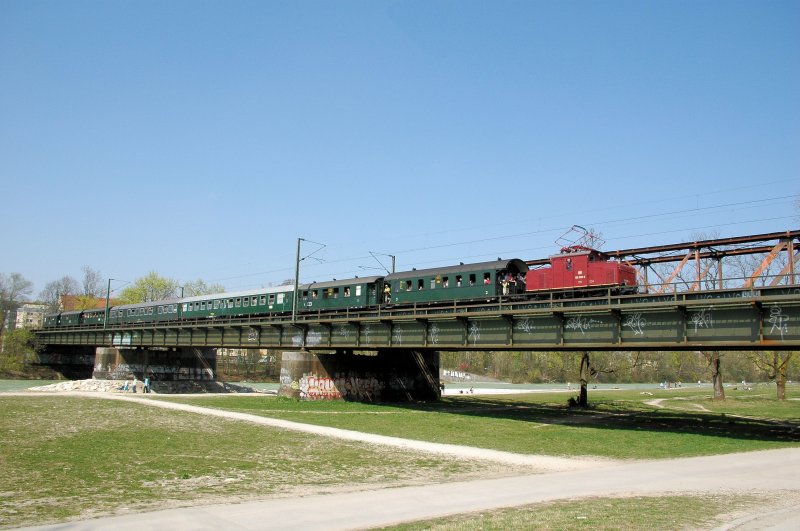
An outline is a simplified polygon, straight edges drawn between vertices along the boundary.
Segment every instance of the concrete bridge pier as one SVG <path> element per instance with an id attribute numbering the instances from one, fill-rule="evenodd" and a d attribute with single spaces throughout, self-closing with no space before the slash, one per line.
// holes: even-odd
<path id="1" fill-rule="evenodd" d="M 146 377 L 159 381 L 192 380 L 214 381 L 216 374 L 216 350 L 211 348 L 182 347 L 178 348 L 140 348 L 96 347 L 95 362 L 92 377 L 96 379 L 124 380 L 135 377 L 142 380 Z"/>
<path id="2" fill-rule="evenodd" d="M 38 365 L 47 367 L 59 373 L 64 377 L 71 380 L 78 380 L 87 379 L 92 376 L 92 369 L 95 358 L 95 347 L 75 345 L 48 345 L 38 353 Z"/>
<path id="3" fill-rule="evenodd" d="M 392 402 L 438 400 L 441 396 L 439 381 L 439 351 L 399 349 L 385 350 L 367 354 L 356 354 L 351 351 L 338 351 L 334 354 L 319 354 L 303 350 L 282 353 L 279 396 L 287 396 L 302 400 L 342 400 L 372 402 Z"/>

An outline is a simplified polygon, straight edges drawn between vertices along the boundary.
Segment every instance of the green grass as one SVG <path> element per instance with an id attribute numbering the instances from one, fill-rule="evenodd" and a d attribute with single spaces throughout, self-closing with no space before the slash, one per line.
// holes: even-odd
<path id="1" fill-rule="evenodd" d="M 103 399 L 55 396 L 51 397 L 0 397 L 0 527 L 11 527 L 117 513 L 121 511 L 154 509 L 224 500 L 294 495 L 454 480 L 494 473 L 494 464 L 466 462 L 399 451 L 389 452 L 362 444 L 342 442 L 222 419 Z M 500 474 L 510 474 L 510 468 L 501 468 Z"/>
<path id="2" fill-rule="evenodd" d="M 102 399 L 53 395 L 0 398 L 0 527 L 14 527 L 134 511 L 225 501 L 449 481 L 513 473 L 513 469 L 492 463 L 473 463 L 340 441 L 212 417 Z M 778 401 L 763 391 L 728 391 L 728 400 L 716 403 L 692 388 L 642 394 L 637 391 L 590 392 L 590 410 L 568 410 L 565 393 L 491 396 L 458 396 L 436 403 L 379 405 L 342 402 L 303 402 L 260 396 L 201 396 L 182 399 L 151 395 L 151 399 L 172 400 L 278 418 L 396 436 L 527 453 L 620 458 L 656 458 L 714 454 L 800 445 L 800 400 Z M 516 509 L 500 520 L 485 520 L 481 528 L 527 528 L 532 521 L 544 528 L 567 529 L 588 523 L 617 522 L 608 528 L 661 528 L 699 525 L 687 511 L 696 498 L 646 498 L 636 509 L 642 516 L 611 517 L 623 513 L 630 500 L 603 500 L 554 505 L 553 523 L 543 517 L 550 508 Z M 465 528 L 447 521 L 441 529 Z M 671 515 L 679 522 L 660 520 Z"/>
<path id="3" fill-rule="evenodd" d="M 716 402 L 692 389 L 683 389 L 642 394 L 638 391 L 609 391 L 590 393 L 591 408 L 587 410 L 568 409 L 566 403 L 567 395 L 563 393 L 490 396 L 462 396 L 446 398 L 437 403 L 377 405 L 343 402 L 299 402 L 269 397 L 204 397 L 173 399 L 197 405 L 233 410 L 282 419 L 420 440 L 466 445 L 520 453 L 617 458 L 660 458 L 718 454 L 776 448 L 800 445 L 800 401 L 783 401 L 741 393 L 731 393 L 724 403 Z M 662 398 L 660 409 L 645 402 Z"/>
<path id="4" fill-rule="evenodd" d="M 659 530 L 688 529 L 713 527 L 720 522 L 719 515 L 729 515 L 738 510 L 755 508 L 771 502 L 768 498 L 753 496 L 665 496 L 660 497 L 598 498 L 578 501 L 562 501 L 494 511 L 487 511 L 386 527 L 381 529 L 395 531 L 407 531 L 423 529 L 431 531 L 455 531 L 558 530 L 588 529 L 595 530 Z"/>

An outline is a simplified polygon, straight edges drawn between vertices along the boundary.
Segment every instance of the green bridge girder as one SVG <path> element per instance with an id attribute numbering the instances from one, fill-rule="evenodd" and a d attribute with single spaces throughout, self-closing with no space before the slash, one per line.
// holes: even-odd
<path id="1" fill-rule="evenodd" d="M 361 351 L 394 349 L 461 350 L 536 350 L 540 351 L 629 350 L 787 350 L 800 348 L 800 286 L 775 287 L 647 295 L 609 296 L 590 299 L 551 299 L 536 301 L 503 300 L 499 302 L 431 307 L 410 307 L 326 314 L 303 315 L 293 322 L 290 317 L 196 320 L 170 324 L 143 323 L 131 326 L 38 330 L 36 334 L 39 345 L 67 345 L 137 347 L 182 347 L 303 349 L 315 351 Z"/>

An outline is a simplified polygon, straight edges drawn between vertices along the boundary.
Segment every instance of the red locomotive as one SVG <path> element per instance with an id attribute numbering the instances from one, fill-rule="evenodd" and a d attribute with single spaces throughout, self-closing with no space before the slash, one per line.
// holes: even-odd
<path id="1" fill-rule="evenodd" d="M 635 292 L 637 283 L 636 276 L 636 271 L 634 267 L 611 259 L 608 255 L 600 251 L 580 245 L 574 245 L 561 248 L 561 254 L 550 257 L 550 266 L 528 271 L 526 277 L 526 291 L 533 292 L 548 290 L 579 290 L 583 291 L 594 288 L 613 288 L 615 292 L 622 293 Z"/>

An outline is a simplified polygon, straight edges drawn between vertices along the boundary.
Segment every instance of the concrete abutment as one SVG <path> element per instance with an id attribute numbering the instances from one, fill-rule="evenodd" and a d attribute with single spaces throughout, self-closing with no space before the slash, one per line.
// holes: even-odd
<path id="1" fill-rule="evenodd" d="M 182 347 L 175 349 L 136 349 L 113 347 L 97 347 L 92 378 L 97 379 L 124 380 L 136 377 L 142 380 L 147 377 L 155 381 L 167 381 L 186 380 L 209 381 L 214 380 L 216 375 L 216 350 L 211 348 Z"/>

